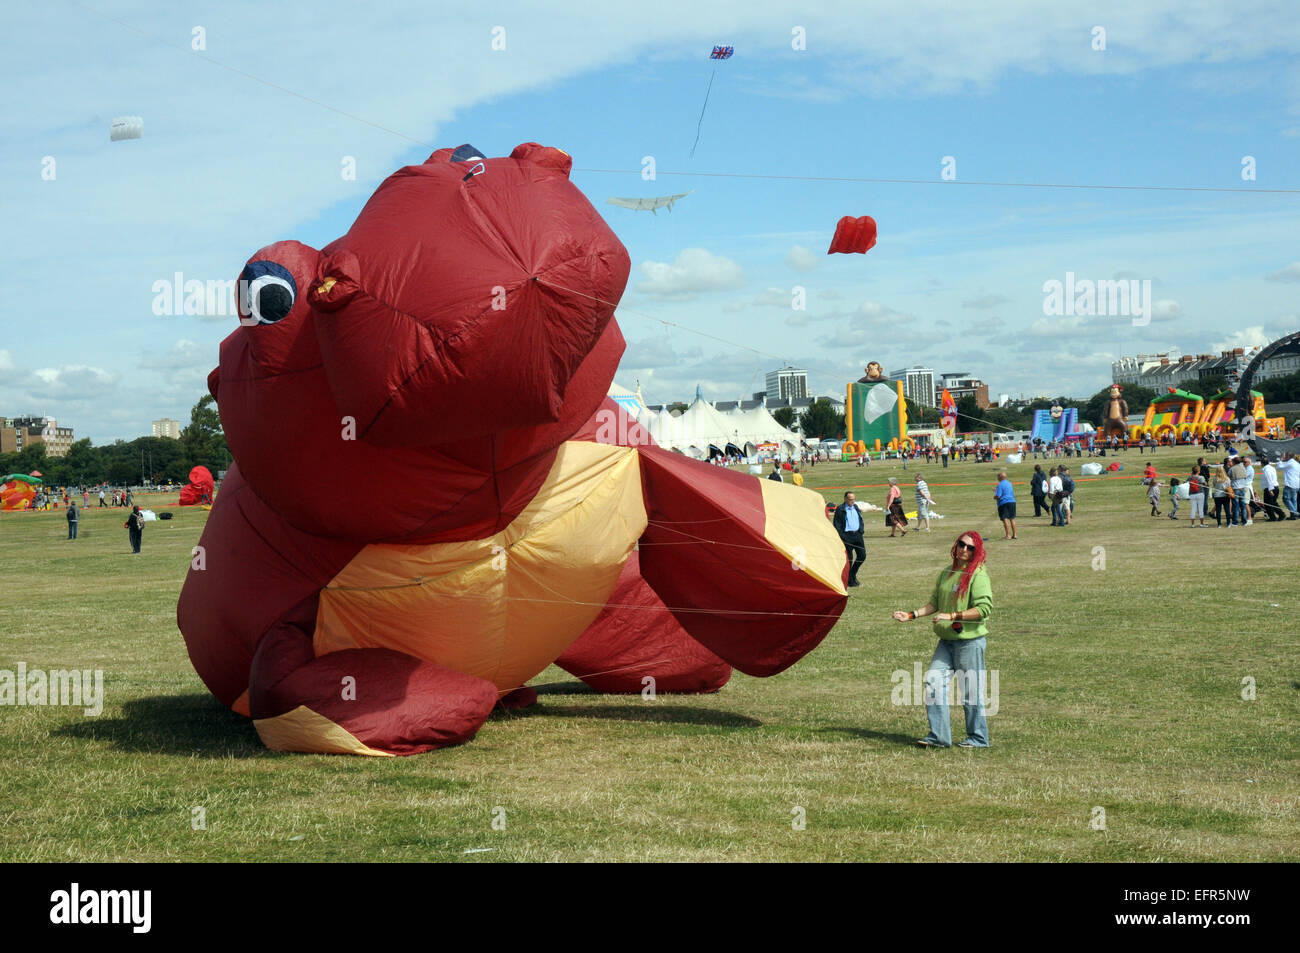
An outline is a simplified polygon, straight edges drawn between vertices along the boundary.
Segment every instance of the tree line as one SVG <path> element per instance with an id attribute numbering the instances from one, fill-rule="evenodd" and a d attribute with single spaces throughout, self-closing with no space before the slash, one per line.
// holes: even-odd
<path id="1" fill-rule="evenodd" d="M 110 444 L 94 446 L 89 438 L 77 439 L 63 457 L 48 456 L 44 441 L 32 441 L 21 452 L 0 454 L 0 474 L 41 472 L 46 485 L 94 485 L 105 483 L 116 486 L 130 486 L 148 483 L 185 483 L 192 468 L 197 465 L 206 466 L 215 475 L 229 466 L 231 458 L 221 427 L 214 399 L 206 394 L 192 409 L 190 423 L 183 429 L 179 440 L 149 436 L 130 441 L 117 440 Z"/>

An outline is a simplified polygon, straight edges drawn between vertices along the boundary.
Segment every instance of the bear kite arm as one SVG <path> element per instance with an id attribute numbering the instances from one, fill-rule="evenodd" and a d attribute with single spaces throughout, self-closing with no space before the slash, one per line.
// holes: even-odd
<path id="1" fill-rule="evenodd" d="M 371 755 L 409 755 L 470 741 L 498 701 L 496 687 L 488 681 L 442 667 L 394 650 L 373 648 L 344 650 L 315 657 L 310 634 L 292 623 L 282 623 L 263 637 L 252 662 L 249 693 L 250 713 L 264 745 L 274 750 Z"/>
<path id="2" fill-rule="evenodd" d="M 758 479 L 695 461 L 659 447 L 639 448 L 648 525 L 639 545 L 640 573 L 687 633 L 723 660 L 749 675 L 768 676 L 781 672 L 819 644 L 846 606 L 847 557 L 842 543 L 825 518 L 822 496 L 808 489 Z"/>

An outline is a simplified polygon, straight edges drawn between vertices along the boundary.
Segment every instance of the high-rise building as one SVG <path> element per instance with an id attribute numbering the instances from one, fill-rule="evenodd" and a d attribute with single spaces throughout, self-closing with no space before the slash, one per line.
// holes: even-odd
<path id="1" fill-rule="evenodd" d="M 955 402 L 966 396 L 973 396 L 979 409 L 988 409 L 990 405 L 988 386 L 981 380 L 972 376 L 967 372 L 944 373 L 936 387 L 936 405 L 943 389 L 947 389 Z"/>
<path id="2" fill-rule="evenodd" d="M 31 416 L 10 418 L 0 418 L 0 452 L 8 453 L 19 452 L 32 443 L 40 442 L 45 444 L 47 456 L 60 457 L 66 454 L 74 441 L 73 428 L 58 427 L 55 418 Z"/>
<path id="3" fill-rule="evenodd" d="M 163 418 L 152 422 L 152 436 L 157 437 L 175 439 L 179 439 L 181 435 L 181 426 L 179 422 L 170 418 Z"/>
<path id="4" fill-rule="evenodd" d="M 792 399 L 808 397 L 807 371 L 801 369 L 786 367 L 779 370 L 768 372 L 766 376 L 766 389 L 765 396 L 769 399 Z"/>
<path id="5" fill-rule="evenodd" d="M 892 372 L 888 376 L 890 381 L 902 381 L 904 390 L 904 394 L 908 402 L 918 406 L 933 407 L 937 405 L 935 397 L 935 372 L 931 369 L 918 366 Z"/>

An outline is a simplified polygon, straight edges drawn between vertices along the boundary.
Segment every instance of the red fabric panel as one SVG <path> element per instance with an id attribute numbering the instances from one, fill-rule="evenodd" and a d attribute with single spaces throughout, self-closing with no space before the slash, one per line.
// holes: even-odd
<path id="1" fill-rule="evenodd" d="M 838 223 L 828 254 L 839 253 L 864 253 L 876 245 L 877 227 L 875 220 L 870 215 L 857 218 L 845 216 Z"/>
<path id="2" fill-rule="evenodd" d="M 847 600 L 807 574 L 792 570 L 790 559 L 771 547 L 764 538 L 761 488 L 758 479 L 690 459 L 661 448 L 641 449 L 643 489 L 650 523 L 640 542 L 640 571 L 688 633 L 730 664 L 749 675 L 768 676 L 783 670 L 817 646 L 837 620 Z"/>
<path id="3" fill-rule="evenodd" d="M 334 652 L 312 660 L 310 636 L 303 630 L 288 625 L 279 627 L 261 643 L 253 663 L 249 699 L 253 719 L 272 717 L 305 706 L 343 727 L 369 747 L 405 756 L 470 741 L 497 703 L 497 689 L 492 683 L 387 649 L 357 649 Z M 344 685 L 356 691 L 345 695 Z"/>
<path id="4" fill-rule="evenodd" d="M 321 275 L 337 279 L 332 288 L 313 287 L 308 297 L 318 312 L 316 328 L 331 387 L 341 410 L 356 417 L 363 438 L 387 446 L 418 446 L 558 420 L 567 385 L 604 330 L 625 285 L 630 264 L 622 244 L 563 172 L 559 151 L 532 146 L 515 151 L 518 158 L 486 159 L 484 173 L 465 181 L 463 163 L 432 162 L 399 170 L 379 187 L 346 235 L 328 247 L 319 266 Z M 473 407 L 474 413 L 445 413 L 449 407 Z"/>
<path id="5" fill-rule="evenodd" d="M 641 693 L 645 676 L 654 677 L 656 693 L 701 693 L 718 691 L 730 678 L 732 668 L 689 635 L 641 576 L 638 552 L 631 553 L 608 604 L 594 622 L 555 663 L 601 693 Z"/>
<path id="6" fill-rule="evenodd" d="M 178 602 L 177 621 L 196 671 L 216 697 L 229 706 L 249 687 L 249 671 L 259 641 L 269 629 L 289 619 L 309 626 L 314 621 L 317 593 L 360 550 L 357 544 L 314 537 L 294 529 L 253 494 L 234 465 L 229 470 L 199 542 L 203 569 L 191 565 Z"/>

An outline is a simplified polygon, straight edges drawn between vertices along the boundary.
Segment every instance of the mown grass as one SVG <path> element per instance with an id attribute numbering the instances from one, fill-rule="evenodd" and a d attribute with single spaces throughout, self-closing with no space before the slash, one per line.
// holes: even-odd
<path id="1" fill-rule="evenodd" d="M 176 597 L 206 513 L 169 507 L 178 518 L 147 526 L 142 556 L 129 555 L 122 510 L 87 510 L 78 542 L 67 542 L 62 513 L 0 516 L 1 668 L 103 668 L 108 702 L 99 718 L 61 707 L 0 707 L 0 860 L 981 860 L 1162 861 L 1286 860 L 1298 853 L 1300 681 L 1294 654 L 1299 523 L 1191 531 L 1185 520 L 1151 519 L 1136 477 L 1144 457 L 1121 454 L 1126 473 L 1079 483 L 1077 523 L 1061 531 L 1032 518 L 1025 486 L 1033 461 L 1010 468 L 1021 499 L 1020 540 L 989 543 L 996 608 L 987 663 L 999 672 L 999 712 L 990 719 L 992 749 L 916 750 L 909 742 L 924 733 L 924 709 L 891 704 L 891 673 L 927 663 L 934 644 L 928 626 L 889 622 L 890 610 L 920 606 L 956 532 L 970 528 L 1000 537 L 991 499 L 994 465 L 924 467 L 944 519 L 932 533 L 891 540 L 876 514 L 867 521 L 868 563 L 843 618 L 821 647 L 792 669 L 770 680 L 737 676 L 716 696 L 642 698 L 591 695 L 554 667 L 540 675 L 541 704 L 527 712 L 494 716 L 471 744 L 418 757 L 386 760 L 275 754 L 263 749 L 249 723 L 212 701 L 191 669 L 173 620 Z M 808 484 L 835 501 L 846 485 L 879 506 L 889 474 L 911 481 L 898 466 L 834 464 L 808 471 Z M 1163 473 L 1184 474 L 1195 453 L 1162 451 L 1156 459 Z M 1255 679 L 1257 697 L 1242 700 L 1246 677 Z M 194 808 L 204 809 L 207 829 L 193 829 Z M 1091 825 L 1097 807 L 1105 808 L 1105 830 Z"/>

